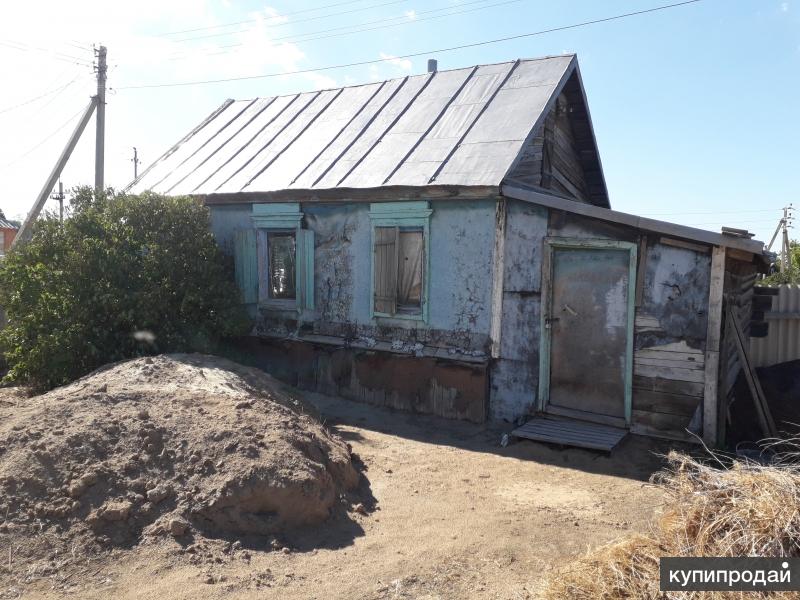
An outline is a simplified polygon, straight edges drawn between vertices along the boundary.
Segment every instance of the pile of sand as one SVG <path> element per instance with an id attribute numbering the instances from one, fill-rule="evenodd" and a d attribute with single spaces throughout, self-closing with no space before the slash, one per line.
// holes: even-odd
<path id="1" fill-rule="evenodd" d="M 753 557 L 800 557 L 800 470 L 796 462 L 797 454 L 777 455 L 779 462 L 768 466 L 744 461 L 734 461 L 725 469 L 720 462 L 707 466 L 685 455 L 672 452 L 669 456 L 670 467 L 653 478 L 663 488 L 668 499 L 664 512 L 650 535 L 640 535 L 597 549 L 552 575 L 543 594 L 544 600 L 615 600 L 619 599 L 642 600 L 654 598 L 705 598 L 719 600 L 731 600 L 743 597 L 742 592 L 659 592 L 659 558 L 680 556 Z M 774 592 L 769 597 L 779 599 L 797 598 L 797 592 Z M 752 592 L 748 597 L 763 597 L 761 593 Z"/>
<path id="2" fill-rule="evenodd" d="M 26 555 L 53 559 L 60 554 L 130 547 L 148 539 L 168 536 L 183 540 L 211 537 L 234 538 L 245 534 L 268 535 L 324 521 L 341 502 L 343 493 L 356 487 L 359 477 L 346 444 L 327 431 L 290 389 L 262 372 L 214 357 L 197 355 L 167 355 L 112 364 L 74 383 L 33 398 L 18 400 L 12 408 L 4 406 L 0 427 L 0 547 L 13 549 L 13 560 Z"/>

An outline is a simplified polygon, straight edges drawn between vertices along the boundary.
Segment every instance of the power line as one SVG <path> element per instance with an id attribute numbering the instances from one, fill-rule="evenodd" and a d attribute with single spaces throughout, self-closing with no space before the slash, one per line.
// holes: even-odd
<path id="1" fill-rule="evenodd" d="M 0 45 L 19 51 L 25 52 L 36 51 L 51 55 L 53 59 L 69 62 L 84 66 L 91 66 L 91 64 L 78 57 L 75 57 L 59 51 L 35 46 L 23 42 L 19 42 L 12 40 L 0 40 Z"/>
<path id="2" fill-rule="evenodd" d="M 259 19 L 249 19 L 230 23 L 189 29 L 156 34 L 156 37 L 161 37 L 186 33 L 216 29 L 250 23 L 259 21 Z M 283 18 L 294 15 L 308 12 L 352 4 L 363 0 L 346 0 L 348 1 L 335 3 L 318 7 L 269 16 L 270 19 Z"/>
<path id="3" fill-rule="evenodd" d="M 444 48 L 429 50 L 398 56 L 313 68 L 284 72 L 209 80 L 170 83 L 123 86 L 115 88 L 118 90 L 189 86 L 268 78 L 324 71 L 386 62 L 392 60 L 411 58 L 438 53 L 442 53 L 520 39 L 612 21 L 696 3 L 703 0 L 687 0 L 685 1 L 622 14 L 539 31 L 521 34 Z"/>
<path id="4" fill-rule="evenodd" d="M 3 170 L 15 164 L 28 156 L 38 149 L 56 135 L 68 125 L 75 120 L 78 116 L 86 111 L 85 107 L 82 108 L 59 126 L 59 127 L 38 143 L 27 151 L 10 162 L 2 166 Z"/>
<path id="5" fill-rule="evenodd" d="M 359 33 L 394 27 L 473 12 L 499 6 L 520 2 L 521 0 L 505 0 L 497 3 L 427 17 L 410 19 L 405 15 L 354 25 L 345 26 L 301 34 L 272 38 L 269 42 L 291 42 L 302 43 L 351 35 Z M 223 49 L 245 46 L 242 42 L 218 48 L 217 51 L 203 53 L 204 55 L 213 56 L 230 53 L 235 51 Z M 185 52 L 167 58 L 167 60 L 179 60 L 195 56 L 193 52 Z M 453 9 L 449 6 L 420 12 L 416 14 L 427 14 Z M 305 37 L 317 34 L 343 30 L 344 28 L 353 30 L 316 37 Z M 489 0 L 475 0 L 459 5 L 462 6 L 484 2 Z M 352 29 L 377 23 L 385 23 L 375 27 Z M 387 23 L 387 21 L 400 21 L 393 23 Z"/>
<path id="6" fill-rule="evenodd" d="M 3 114 L 30 104 L 53 94 L 58 95 L 77 81 L 80 77 L 80 74 L 64 85 L 57 87 L 35 97 L 29 99 L 25 101 L 1 110 L 0 109 L 0 114 Z"/>
<path id="7" fill-rule="evenodd" d="M 759 209 L 745 210 L 723 211 L 714 211 L 692 212 L 681 212 L 659 213 L 640 213 L 644 216 L 670 216 L 693 215 L 723 214 L 734 214 L 760 212 L 774 212 L 782 210 L 781 208 L 776 208 L 772 209 Z"/>
<path id="8" fill-rule="evenodd" d="M 388 1 L 356 9 L 345 11 L 339 11 L 335 13 L 310 17 L 302 19 L 269 25 L 269 27 L 278 27 L 333 17 L 364 11 L 385 6 L 408 2 L 408 0 L 390 0 Z M 179 43 L 224 36 L 231 35 L 238 33 L 245 33 L 249 30 L 243 29 L 226 32 L 221 32 L 179 39 L 170 41 L 174 43 Z M 270 19 L 279 18 L 279 16 L 266 18 Z"/>

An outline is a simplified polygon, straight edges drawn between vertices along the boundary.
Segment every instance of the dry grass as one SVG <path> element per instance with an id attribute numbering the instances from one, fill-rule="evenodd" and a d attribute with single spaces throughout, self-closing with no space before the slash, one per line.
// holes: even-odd
<path id="1" fill-rule="evenodd" d="M 704 465 L 682 454 L 670 453 L 668 468 L 654 478 L 654 483 L 663 486 L 668 497 L 665 510 L 649 536 L 638 536 L 600 548 L 552 575 L 542 595 L 547 600 L 600 600 L 670 598 L 689 598 L 723 600 L 743 597 L 741 592 L 659 592 L 659 556 L 739 556 L 800 557 L 800 467 L 790 462 L 769 466 L 735 460 L 727 469 Z M 769 598 L 797 598 L 797 592 L 772 593 Z M 755 597 L 760 594 L 750 593 L 746 597 Z"/>

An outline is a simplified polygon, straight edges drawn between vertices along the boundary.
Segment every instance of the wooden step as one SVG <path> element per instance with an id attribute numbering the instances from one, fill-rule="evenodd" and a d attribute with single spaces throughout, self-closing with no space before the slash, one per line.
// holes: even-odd
<path id="1" fill-rule="evenodd" d="M 511 432 L 513 436 L 547 443 L 601 450 L 609 452 L 629 433 L 626 429 L 571 419 L 555 419 L 544 417 L 536 417 Z"/>

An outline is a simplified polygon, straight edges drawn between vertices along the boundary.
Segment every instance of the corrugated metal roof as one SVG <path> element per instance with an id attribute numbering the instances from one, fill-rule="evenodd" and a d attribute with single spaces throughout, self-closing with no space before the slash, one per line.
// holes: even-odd
<path id="1" fill-rule="evenodd" d="M 1 217 L 0 218 L 0 229 L 12 229 L 17 230 L 19 229 L 18 225 L 15 224 Z"/>
<path id="2" fill-rule="evenodd" d="M 149 168 L 127 188 L 135 193 L 149 189 L 160 193 L 201 195 L 305 189 L 360 188 L 437 185 L 498 186 L 514 162 L 523 144 L 555 94 L 578 63 L 571 55 L 478 66 L 413 76 L 371 84 L 285 96 L 238 101 L 229 100 Z"/>

